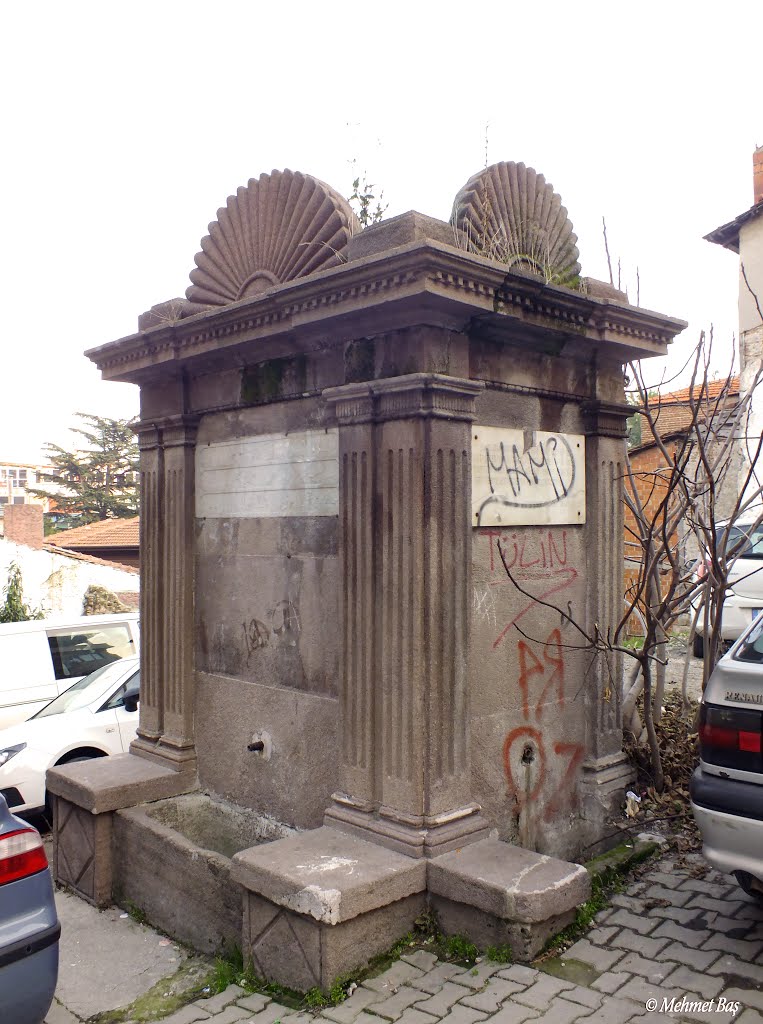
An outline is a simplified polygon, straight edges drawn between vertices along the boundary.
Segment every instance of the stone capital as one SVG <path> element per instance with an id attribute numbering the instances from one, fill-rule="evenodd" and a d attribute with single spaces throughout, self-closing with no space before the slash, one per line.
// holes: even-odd
<path id="1" fill-rule="evenodd" d="M 459 421 L 472 422 L 475 417 L 475 400 L 484 388 L 483 382 L 431 373 L 414 373 L 395 377 L 345 385 L 324 390 L 323 396 L 326 401 L 335 405 L 336 413 L 340 425 L 414 418 L 439 418 Z"/>
<path id="2" fill-rule="evenodd" d="M 627 434 L 627 419 L 636 411 L 634 407 L 624 403 L 615 403 L 598 400 L 593 400 L 582 403 L 581 409 L 584 419 L 586 436 L 600 436 L 618 438 L 625 438 Z"/>

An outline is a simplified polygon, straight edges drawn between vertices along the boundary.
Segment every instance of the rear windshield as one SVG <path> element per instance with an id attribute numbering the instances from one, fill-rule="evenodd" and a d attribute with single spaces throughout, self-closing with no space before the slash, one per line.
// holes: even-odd
<path id="1" fill-rule="evenodd" d="M 734 659 L 748 662 L 763 663 L 763 616 L 761 616 L 740 644 L 739 648 L 734 655 Z"/>
<path id="2" fill-rule="evenodd" d="M 739 525 L 731 526 L 725 548 L 727 553 L 736 552 L 734 556 L 753 559 L 763 559 L 763 523 L 753 527 Z M 719 547 L 723 546 L 725 528 L 719 530 L 717 538 Z M 735 552 L 736 548 L 741 544 L 739 551 Z"/>
<path id="3" fill-rule="evenodd" d="M 124 657 L 134 655 L 135 651 L 128 624 L 111 625 L 57 632 L 48 636 L 56 679 L 74 679 L 89 674 L 102 667 Z"/>

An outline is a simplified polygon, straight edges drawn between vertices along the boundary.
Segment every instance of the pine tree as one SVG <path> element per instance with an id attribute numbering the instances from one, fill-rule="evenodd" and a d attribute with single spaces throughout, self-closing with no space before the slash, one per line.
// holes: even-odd
<path id="1" fill-rule="evenodd" d="M 55 444 L 46 445 L 46 458 L 52 468 L 39 474 L 39 482 L 47 486 L 27 489 L 30 493 L 54 498 L 56 510 L 68 519 L 67 526 L 82 525 L 101 520 L 136 516 L 139 505 L 139 450 L 130 421 L 78 413 L 85 426 L 72 428 L 72 432 L 81 436 L 86 443 L 80 450 L 69 451 Z"/>

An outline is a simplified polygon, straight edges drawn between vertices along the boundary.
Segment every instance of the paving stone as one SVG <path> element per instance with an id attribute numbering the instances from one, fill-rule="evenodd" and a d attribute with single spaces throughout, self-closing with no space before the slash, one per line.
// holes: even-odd
<path id="1" fill-rule="evenodd" d="M 397 1021 L 408 1007 L 422 1000 L 423 996 L 422 991 L 403 985 L 386 998 L 372 1004 L 372 1013 L 391 1021 Z"/>
<path id="2" fill-rule="evenodd" d="M 632 976 L 625 972 L 616 971 L 618 972 L 606 972 L 602 974 L 593 982 L 591 987 L 603 993 L 610 995 L 620 990 Z"/>
<path id="3" fill-rule="evenodd" d="M 491 961 L 482 961 L 473 968 L 464 970 L 459 973 L 452 976 L 452 981 L 462 986 L 465 986 L 475 991 L 482 989 L 490 977 L 502 969 L 506 965 Z"/>
<path id="4" fill-rule="evenodd" d="M 355 1018 L 355 1024 L 380 1024 L 381 1018 L 374 1016 L 370 1013 L 364 1010 Z M 260 1018 L 252 1018 L 255 1020 L 255 1024 L 258 1024 Z M 323 1018 L 326 1014 L 325 1010 L 321 1015 Z"/>
<path id="5" fill-rule="evenodd" d="M 637 881 L 628 885 L 625 890 L 625 894 L 631 896 L 636 896 L 642 894 L 646 887 L 646 883 L 643 881 Z"/>
<path id="6" fill-rule="evenodd" d="M 245 990 L 237 985 L 229 985 L 224 991 L 213 996 L 203 1001 L 202 1006 L 209 1014 L 215 1014 L 229 1005 L 246 995 Z"/>
<path id="7" fill-rule="evenodd" d="M 172 1014 L 162 1019 L 163 1024 L 194 1024 L 197 1022 L 209 1020 L 209 1014 L 197 1002 L 183 1007 Z M 60 1022 L 49 1017 L 46 1020 L 46 1024 L 58 1024 Z"/>
<path id="8" fill-rule="evenodd" d="M 738 976 L 743 978 L 747 978 L 763 986 L 763 966 L 744 962 L 735 957 L 727 955 L 720 955 L 707 969 L 707 973 L 714 975 Z"/>
<path id="9" fill-rule="evenodd" d="M 666 980 L 665 987 L 678 991 L 683 990 L 697 992 L 704 998 L 712 999 L 719 993 L 723 986 L 722 979 L 694 971 L 685 966 L 679 966 Z"/>
<path id="10" fill-rule="evenodd" d="M 436 967 L 424 974 L 418 978 L 411 979 L 408 984 L 424 992 L 432 994 L 439 991 L 443 987 L 444 983 L 454 976 L 461 973 L 463 969 L 457 965 L 449 963 L 438 963 Z"/>
<path id="11" fill-rule="evenodd" d="M 625 928 L 630 928 L 643 935 L 649 934 L 659 922 L 646 916 L 636 914 L 624 909 L 619 909 L 607 920 L 610 925 L 619 925 Z"/>
<path id="12" fill-rule="evenodd" d="M 681 907 L 691 899 L 691 893 L 675 889 L 659 884 L 651 884 L 645 890 L 643 896 L 644 900 L 657 899 L 665 899 L 669 900 L 672 906 Z"/>
<path id="13" fill-rule="evenodd" d="M 418 1001 L 416 1008 L 437 1017 L 443 1017 L 452 1006 L 464 996 L 464 989 L 462 985 L 447 981 L 437 993 L 425 999 L 422 992 L 417 992 Z M 373 1012 L 378 1012 L 376 1007 Z"/>
<path id="14" fill-rule="evenodd" d="M 722 915 L 733 918 L 741 908 L 743 901 L 713 898 L 704 894 L 700 894 L 693 896 L 686 906 L 689 909 L 696 907 Z"/>
<path id="15" fill-rule="evenodd" d="M 763 944 L 759 942 L 751 942 L 744 939 L 733 939 L 721 934 L 712 934 L 708 940 L 702 945 L 701 949 L 716 950 L 736 956 L 749 962 L 755 962 L 763 949 Z"/>
<path id="16" fill-rule="evenodd" d="M 400 956 L 401 961 L 405 961 L 408 964 L 412 964 L 421 971 L 431 971 L 434 966 L 437 962 L 437 958 L 435 954 L 430 952 L 426 949 L 416 949 L 411 953 L 405 953 Z"/>
<path id="17" fill-rule="evenodd" d="M 472 995 L 464 996 L 462 991 L 461 1003 L 487 1013 L 493 1013 L 497 1011 L 502 1003 L 512 994 L 522 990 L 526 987 L 521 983 L 515 982 L 499 976 L 492 977 L 483 991 Z"/>
<path id="18" fill-rule="evenodd" d="M 654 907 L 648 913 L 649 918 L 664 920 L 669 920 L 681 925 L 695 927 L 699 924 L 704 927 L 709 926 L 709 922 L 715 918 L 715 914 L 704 909 L 695 907 L 690 909 L 685 907 L 669 906 L 671 907 Z"/>
<path id="19" fill-rule="evenodd" d="M 609 945 L 629 950 L 642 954 L 645 958 L 654 958 L 668 944 L 669 940 L 665 938 L 653 938 L 636 934 L 624 928 L 617 937 Z"/>
<path id="20" fill-rule="evenodd" d="M 421 978 L 423 972 L 413 965 L 401 960 L 396 962 L 384 972 L 376 977 L 365 980 L 362 986 L 381 992 L 390 992 L 414 979 Z"/>
<path id="21" fill-rule="evenodd" d="M 752 1009 L 746 1009 L 740 1016 L 736 1018 L 735 1024 L 763 1024 L 763 1015 Z"/>
<path id="22" fill-rule="evenodd" d="M 402 955 L 401 959 L 423 971 L 428 971 L 432 969 L 437 962 L 437 956 L 431 952 L 419 949 L 411 953 L 407 953 Z"/>
<path id="23" fill-rule="evenodd" d="M 517 983 L 528 985 L 533 983 L 538 977 L 540 973 L 537 969 L 518 964 L 514 964 L 509 967 L 505 968 L 498 973 L 498 978 L 504 978 Z"/>
<path id="24" fill-rule="evenodd" d="M 386 998 L 385 994 L 360 986 L 345 1001 L 334 1007 L 323 1009 L 322 1016 L 339 1024 L 353 1024 L 359 1014 L 369 1006 Z"/>
<path id="25" fill-rule="evenodd" d="M 615 913 L 615 908 L 609 907 L 604 910 L 598 913 L 595 918 L 596 925 L 600 925 L 607 922 L 611 916 Z"/>
<path id="26" fill-rule="evenodd" d="M 752 988 L 744 988 L 731 987 L 722 991 L 721 996 L 729 1002 L 739 1002 L 744 1006 L 754 1007 L 759 1010 L 763 1010 L 763 992 Z"/>
<path id="27" fill-rule="evenodd" d="M 633 912 L 637 914 L 643 914 L 644 910 L 643 899 L 639 896 L 629 896 L 621 893 L 613 895 L 610 899 L 611 906 L 625 909 Z"/>
<path id="28" fill-rule="evenodd" d="M 704 1022 L 708 1024 L 727 1024 L 735 1018 L 735 1013 L 719 1012 L 717 1000 L 707 1000 L 698 993 L 671 993 L 667 995 L 663 994 L 663 1002 L 659 1004 L 658 1009 L 667 1010 L 677 1019 Z M 647 1016 L 642 1024 L 650 1024 L 649 1016 Z"/>
<path id="29" fill-rule="evenodd" d="M 561 998 L 575 1002 L 592 1009 L 598 1008 L 602 1002 L 602 996 L 588 988 L 576 984 L 573 988 L 562 993 Z"/>
<path id="30" fill-rule="evenodd" d="M 650 884 L 662 886 L 670 890 L 677 890 L 683 880 L 683 876 L 661 870 L 649 873 L 648 879 Z"/>
<path id="31" fill-rule="evenodd" d="M 606 926 L 600 927 L 596 927 L 589 930 L 586 934 L 586 938 L 591 942 L 598 945 L 607 945 L 611 943 L 614 936 L 621 930 L 616 926 Z"/>
<path id="32" fill-rule="evenodd" d="M 627 1024 L 632 1021 L 637 1021 L 641 1024 L 642 1018 L 646 1011 L 643 1005 L 639 1006 L 628 1000 L 613 997 L 605 1000 L 600 1008 L 587 1017 L 583 1018 L 584 1024 Z M 644 1024 L 651 1024 L 650 1015 L 642 1019 Z"/>
<path id="33" fill-rule="evenodd" d="M 592 966 L 596 969 L 603 972 L 611 969 L 615 963 L 623 957 L 623 951 L 618 949 L 608 950 L 594 945 L 584 938 L 579 940 L 565 953 L 565 959 L 575 959 Z"/>
<path id="34" fill-rule="evenodd" d="M 238 1000 L 236 1005 L 244 1007 L 254 1013 L 257 1013 L 264 1009 L 273 999 L 260 993 L 255 993 Z"/>
<path id="35" fill-rule="evenodd" d="M 247 1010 L 234 1004 L 231 1004 L 221 1011 L 208 1018 L 210 1024 L 236 1024 L 237 1021 L 253 1019 L 251 1013 Z"/>
<path id="36" fill-rule="evenodd" d="M 630 974 L 636 974 L 648 979 L 658 985 L 675 970 L 676 966 L 672 961 L 663 963 L 642 957 L 636 953 L 631 953 L 618 963 L 618 972 L 624 972 Z"/>
<path id="37" fill-rule="evenodd" d="M 544 1012 L 541 1020 L 543 1024 L 572 1024 L 576 1021 L 589 1021 L 593 1024 L 593 1019 L 590 1015 L 594 1012 L 591 1008 L 566 1000 L 561 997 L 556 997 Z"/>
<path id="38" fill-rule="evenodd" d="M 652 983 L 639 976 L 633 976 L 617 993 L 619 998 L 633 1000 L 646 1011 L 646 1000 L 657 999 L 657 1010 L 661 1007 L 663 998 L 667 995 L 665 988 L 657 981 Z"/>
<path id="39" fill-rule="evenodd" d="M 71 1014 L 68 1009 L 56 1000 L 54 1000 L 45 1018 L 44 1024 L 79 1024 L 78 1018 Z M 202 1016 L 206 1017 L 206 1013 L 197 1017 L 192 1017 L 188 1018 L 189 1024 L 196 1020 L 200 1020 Z"/>
<path id="40" fill-rule="evenodd" d="M 511 1002 L 505 1004 L 497 1013 L 490 1018 L 490 1024 L 524 1024 L 525 1021 L 540 1019 L 539 1011 L 525 1006 Z"/>
<path id="41" fill-rule="evenodd" d="M 735 938 L 746 938 L 751 941 L 759 940 L 763 943 L 763 922 L 759 924 L 748 918 L 742 918 L 735 914 L 731 917 L 718 914 L 711 914 L 710 918 L 713 931 L 726 934 L 733 933 L 730 937 Z"/>
<path id="42" fill-rule="evenodd" d="M 678 886 L 682 891 L 686 890 L 705 895 L 717 900 L 721 900 L 724 896 L 728 895 L 732 887 L 728 884 L 722 885 L 708 882 L 702 879 L 688 878 Z"/>
<path id="43" fill-rule="evenodd" d="M 480 1011 L 473 1008 L 456 1003 L 442 1020 L 441 1024 L 473 1024 L 486 1019 L 486 1015 Z"/>
<path id="44" fill-rule="evenodd" d="M 415 1007 L 409 1007 L 398 1019 L 398 1024 L 437 1024 L 438 1018 L 420 1011 Z"/>
<path id="45" fill-rule="evenodd" d="M 670 921 L 663 921 L 653 934 L 652 938 L 661 938 L 663 937 L 677 941 L 693 948 L 699 948 L 710 936 L 709 930 L 695 930 L 677 925 Z"/>
<path id="46" fill-rule="evenodd" d="M 264 1009 L 257 1013 L 255 1017 L 257 1024 L 275 1024 L 287 1017 L 297 1016 L 294 1010 L 271 1001 Z M 378 1019 L 374 1024 L 379 1024 Z"/>
<path id="47" fill-rule="evenodd" d="M 541 975 L 532 985 L 516 994 L 513 1000 L 537 1009 L 546 1009 L 550 1004 L 553 998 L 564 991 L 575 987 L 574 983 L 563 980 L 550 975 Z"/>
<path id="48" fill-rule="evenodd" d="M 656 956 L 659 962 L 668 961 L 686 965 L 698 971 L 705 971 L 719 956 L 718 951 L 694 949 L 673 941 Z"/>

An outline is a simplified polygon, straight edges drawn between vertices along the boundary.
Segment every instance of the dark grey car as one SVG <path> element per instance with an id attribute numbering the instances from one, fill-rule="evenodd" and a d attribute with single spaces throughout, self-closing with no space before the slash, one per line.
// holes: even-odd
<path id="1" fill-rule="evenodd" d="M 0 795 L 0 1020 L 9 1024 L 41 1024 L 52 1002 L 57 980 L 60 927 L 55 906 L 51 878 L 41 837 L 35 829 L 9 812 L 4 798 Z"/>

